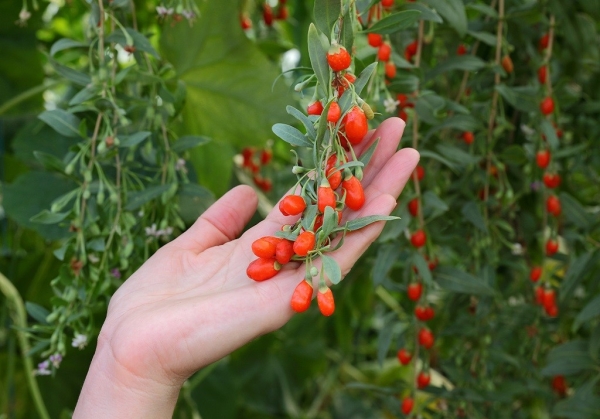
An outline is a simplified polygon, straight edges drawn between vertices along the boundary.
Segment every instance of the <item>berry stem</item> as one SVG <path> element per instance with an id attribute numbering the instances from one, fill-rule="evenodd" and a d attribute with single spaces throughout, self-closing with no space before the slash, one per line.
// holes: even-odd
<path id="1" fill-rule="evenodd" d="M 424 229 L 425 225 L 422 209 L 421 200 L 421 191 L 418 176 L 416 170 L 413 173 L 413 179 L 416 196 L 420 204 L 418 207 L 418 220 L 420 229 Z M 417 51 L 415 59 L 415 67 L 419 68 L 421 59 L 424 34 L 424 20 L 420 20 L 419 23 L 417 45 Z M 418 150 L 419 134 L 419 122 L 417 113 L 415 109 L 412 121 L 412 147 L 416 150 Z"/>
<path id="2" fill-rule="evenodd" d="M 548 46 L 546 50 L 546 54 L 543 63 L 546 67 L 546 82 L 547 96 L 552 96 L 552 88 L 550 62 L 552 56 L 553 50 L 554 36 L 555 20 L 555 16 L 550 14 L 549 33 L 548 31 L 549 39 Z"/>

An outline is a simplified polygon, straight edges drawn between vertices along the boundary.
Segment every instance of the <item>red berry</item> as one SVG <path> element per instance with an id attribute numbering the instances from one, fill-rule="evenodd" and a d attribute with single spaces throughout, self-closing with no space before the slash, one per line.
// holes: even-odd
<path id="1" fill-rule="evenodd" d="M 383 39 L 382 35 L 374 33 L 369 33 L 368 36 L 368 41 L 369 45 L 375 48 L 379 47 L 383 43 Z"/>
<path id="2" fill-rule="evenodd" d="M 251 28 L 252 26 L 252 20 L 246 15 L 241 15 L 240 18 L 240 23 L 243 30 L 247 30 Z"/>
<path id="3" fill-rule="evenodd" d="M 378 60 L 386 62 L 390 59 L 391 53 L 391 45 L 386 42 L 385 42 L 380 45 L 378 52 Z"/>
<path id="4" fill-rule="evenodd" d="M 463 132 L 462 137 L 465 143 L 469 145 L 473 143 L 474 139 L 474 134 L 471 132 Z"/>
<path id="5" fill-rule="evenodd" d="M 539 167 L 543 169 L 547 167 L 549 164 L 551 157 L 550 151 L 547 149 L 543 150 L 541 150 L 537 152 L 536 157 L 536 162 L 538 166 Z"/>
<path id="6" fill-rule="evenodd" d="M 335 209 L 336 205 L 336 198 L 335 194 L 333 190 L 330 186 L 321 186 L 318 188 L 317 199 L 317 203 L 319 212 L 324 213 L 327 206 L 332 207 L 330 208 Z"/>
<path id="7" fill-rule="evenodd" d="M 279 204 L 279 208 L 282 214 L 286 216 L 294 215 L 298 215 L 302 213 L 306 208 L 306 204 L 305 199 L 298 195 L 287 195 L 281 200 Z"/>
<path id="8" fill-rule="evenodd" d="M 341 109 L 338 103 L 334 101 L 330 105 L 327 115 L 327 120 L 328 122 L 337 123 L 341 116 Z"/>
<path id="9" fill-rule="evenodd" d="M 327 178 L 332 189 L 334 190 L 338 188 L 342 181 L 342 173 L 340 170 L 336 170 L 339 162 L 337 159 L 337 155 L 334 154 L 329 157 L 327 161 L 326 168 L 326 172 Z"/>
<path id="10" fill-rule="evenodd" d="M 514 65 L 510 56 L 509 55 L 505 55 L 502 59 L 501 64 L 504 70 L 509 74 L 513 72 L 514 70 Z"/>
<path id="11" fill-rule="evenodd" d="M 310 306 L 311 301 L 313 293 L 313 288 L 311 284 L 306 280 L 302 280 L 296 287 L 292 296 L 291 302 L 291 307 L 295 312 L 300 313 L 306 311 Z"/>
<path id="12" fill-rule="evenodd" d="M 368 131 L 368 124 L 366 116 L 362 109 L 357 106 L 355 106 L 344 116 L 343 121 L 345 128 L 345 132 L 347 140 L 353 145 L 359 144 L 367 133 Z"/>
<path id="13" fill-rule="evenodd" d="M 317 295 L 317 300 L 320 311 L 324 316 L 331 316 L 335 310 L 335 306 L 334 297 L 330 288 L 326 288 L 326 289 L 323 293 L 320 289 Z"/>
<path id="14" fill-rule="evenodd" d="M 342 71 L 346 69 L 350 66 L 351 62 L 351 57 L 347 50 L 342 46 L 336 45 L 332 46 L 327 54 L 327 60 L 329 65 L 333 71 L 337 72 Z"/>
<path id="15" fill-rule="evenodd" d="M 567 391 L 567 384 L 565 379 L 563 375 L 558 375 L 553 377 L 552 382 L 552 387 L 555 392 L 560 396 L 563 397 L 566 395 Z"/>
<path id="16" fill-rule="evenodd" d="M 342 187 L 346 193 L 345 204 L 351 209 L 355 211 L 359 209 L 364 205 L 365 201 L 365 196 L 363 188 L 361 182 L 355 176 L 351 176 L 348 180 L 344 180 L 342 183 Z"/>
<path id="17" fill-rule="evenodd" d="M 381 0 L 381 4 L 384 8 L 388 9 L 392 7 L 394 3 L 394 0 Z"/>
<path id="18" fill-rule="evenodd" d="M 418 47 L 418 43 L 416 40 L 407 45 L 407 46 L 405 51 L 409 53 L 412 57 L 413 56 L 417 53 Z"/>
<path id="19" fill-rule="evenodd" d="M 417 385 L 419 389 L 424 388 L 428 386 L 430 382 L 431 378 L 429 373 L 421 371 L 418 375 L 417 378 Z"/>
<path id="20" fill-rule="evenodd" d="M 271 278 L 277 274 L 281 267 L 274 258 L 259 258 L 250 263 L 248 267 L 246 272 L 248 277 L 256 281 L 263 281 Z"/>
<path id="21" fill-rule="evenodd" d="M 399 118 L 406 122 L 408 120 L 408 116 L 406 112 L 405 111 L 401 109 L 399 112 Z"/>
<path id="22" fill-rule="evenodd" d="M 406 415 L 410 414 L 414 406 L 414 401 L 412 398 L 408 397 L 404 399 L 403 399 L 401 404 L 401 408 L 402 412 Z"/>
<path id="23" fill-rule="evenodd" d="M 259 177 L 255 177 L 255 182 L 259 188 L 265 192 L 270 192 L 272 188 L 272 183 L 270 179 L 264 179 Z"/>
<path id="24" fill-rule="evenodd" d="M 271 161 L 272 157 L 272 151 L 268 150 L 262 150 L 260 158 L 262 166 L 267 164 Z"/>
<path id="25" fill-rule="evenodd" d="M 456 50 L 457 55 L 465 55 L 467 53 L 467 49 L 465 45 L 464 44 L 460 44 L 457 48 L 457 52 Z"/>
<path id="26" fill-rule="evenodd" d="M 546 208 L 548 212 L 549 213 L 557 217 L 561 214 L 561 205 L 560 201 L 558 197 L 553 195 L 551 195 L 547 198 L 546 203 Z"/>
<path id="27" fill-rule="evenodd" d="M 273 15 L 272 10 L 269 4 L 264 2 L 263 7 L 263 19 L 265 23 L 267 26 L 271 26 L 273 22 Z"/>
<path id="28" fill-rule="evenodd" d="M 418 341 L 420 345 L 427 349 L 429 349 L 433 346 L 434 342 L 434 336 L 432 332 L 428 329 L 424 328 L 420 329 L 420 330 L 418 334 Z"/>
<path id="29" fill-rule="evenodd" d="M 424 177 L 425 175 L 425 171 L 424 168 L 420 165 L 418 165 L 415 170 L 417 174 L 417 178 L 420 182 Z"/>
<path id="30" fill-rule="evenodd" d="M 417 282 L 409 284 L 409 285 L 407 289 L 407 294 L 409 298 L 413 301 L 417 301 L 420 299 L 422 292 L 423 288 L 421 283 Z"/>
<path id="31" fill-rule="evenodd" d="M 426 233 L 422 230 L 420 229 L 418 230 L 412 234 L 410 240 L 412 245 L 417 248 L 422 247 L 426 242 Z"/>
<path id="32" fill-rule="evenodd" d="M 389 79 L 393 79 L 396 75 L 396 67 L 394 63 L 390 61 L 388 61 L 385 65 L 385 73 L 387 78 Z"/>
<path id="33" fill-rule="evenodd" d="M 276 245 L 275 259 L 276 257 L 277 262 L 283 265 L 289 262 L 294 255 L 293 244 L 295 243 L 289 240 L 283 239 Z"/>
<path id="34" fill-rule="evenodd" d="M 278 243 L 281 239 L 274 237 L 272 238 L 268 237 L 264 237 L 254 241 L 251 247 L 253 253 L 257 256 L 261 258 L 274 258 L 276 251 L 276 247 Z M 276 240 L 270 240 L 274 238 Z"/>
<path id="35" fill-rule="evenodd" d="M 416 306 L 414 312 L 416 318 L 421 321 L 426 322 L 432 319 L 435 315 L 435 314 L 434 310 L 430 307 Z"/>
<path id="36" fill-rule="evenodd" d="M 545 245 L 546 255 L 551 256 L 557 253 L 559 246 L 558 241 L 549 238 Z"/>
<path id="37" fill-rule="evenodd" d="M 559 174 L 546 172 L 543 177 L 543 181 L 546 187 L 551 188 L 555 188 L 559 186 L 561 182 L 561 178 Z"/>
<path id="38" fill-rule="evenodd" d="M 533 282 L 537 282 L 540 278 L 542 273 L 542 269 L 543 268 L 535 266 L 537 267 L 533 267 L 530 272 L 530 280 Z"/>
<path id="39" fill-rule="evenodd" d="M 399 361 L 402 365 L 406 365 L 409 364 L 412 358 L 412 354 L 405 349 L 403 348 L 397 352 L 397 357 Z"/>
<path id="40" fill-rule="evenodd" d="M 293 248 L 295 254 L 301 256 L 306 256 L 309 252 L 313 250 L 316 242 L 315 235 L 312 231 L 304 231 L 299 235 L 294 243 Z"/>
<path id="41" fill-rule="evenodd" d="M 544 291 L 543 287 L 539 286 L 537 286 L 534 291 L 535 291 L 535 300 L 536 304 L 542 305 L 544 300 Z"/>
<path id="42" fill-rule="evenodd" d="M 551 317 L 556 317 L 558 314 L 558 307 L 555 305 L 551 305 L 553 306 L 544 306 L 545 312 Z"/>
<path id="43" fill-rule="evenodd" d="M 548 308 L 556 305 L 556 294 L 555 290 L 551 289 L 546 289 L 544 290 L 543 299 L 543 303 L 544 307 Z"/>
<path id="44" fill-rule="evenodd" d="M 419 199 L 417 198 L 413 198 L 408 204 L 408 209 L 410 213 L 413 217 L 416 217 L 418 215 L 419 209 Z"/>
<path id="45" fill-rule="evenodd" d="M 324 109 L 322 104 L 320 101 L 316 101 L 308 105 L 307 110 L 307 114 L 310 115 L 321 115 Z"/>
<path id="46" fill-rule="evenodd" d="M 545 49 L 548 47 L 549 43 L 549 34 L 547 33 L 540 38 L 539 45 L 540 49 Z"/>
<path id="47" fill-rule="evenodd" d="M 287 7 L 284 5 L 280 5 L 280 7 L 277 15 L 277 19 L 280 20 L 285 20 L 287 19 L 289 14 L 288 11 Z"/>
<path id="48" fill-rule="evenodd" d="M 545 97 L 540 104 L 540 109 L 542 113 L 542 114 L 547 115 L 552 114 L 554 110 L 554 102 L 552 98 L 550 97 Z"/>
<path id="49" fill-rule="evenodd" d="M 547 66 L 543 66 L 539 68 L 537 73 L 540 84 L 545 84 L 547 79 Z"/>

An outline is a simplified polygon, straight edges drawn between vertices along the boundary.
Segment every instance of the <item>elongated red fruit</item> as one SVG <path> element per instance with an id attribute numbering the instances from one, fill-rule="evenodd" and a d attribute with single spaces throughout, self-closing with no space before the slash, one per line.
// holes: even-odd
<path id="1" fill-rule="evenodd" d="M 302 280 L 297 286 L 292 296 L 291 303 L 291 307 L 295 312 L 300 313 L 306 311 L 310 306 L 311 301 L 313 292 L 313 288 L 311 284 L 305 280 Z"/>
<path id="2" fill-rule="evenodd" d="M 255 255 L 261 258 L 271 258 L 275 257 L 275 254 L 277 242 L 264 237 L 254 241 L 252 244 L 252 250 Z"/>
<path id="3" fill-rule="evenodd" d="M 336 206 L 336 199 L 335 194 L 333 190 L 330 186 L 320 186 L 318 189 L 317 199 L 317 203 L 319 212 L 324 213 L 327 206 L 332 207 L 334 210 Z"/>
<path id="4" fill-rule="evenodd" d="M 280 265 L 276 261 L 274 258 L 259 258 L 250 263 L 247 269 L 247 276 L 252 279 L 256 281 L 263 281 L 271 278 L 277 274 L 280 269 Z"/>
<path id="5" fill-rule="evenodd" d="M 281 200 L 279 204 L 279 208 L 283 215 L 297 215 L 302 213 L 306 207 L 306 202 L 301 196 L 297 195 L 287 195 Z"/>
<path id="6" fill-rule="evenodd" d="M 342 182 L 342 188 L 346 191 L 346 195 L 345 204 L 351 209 L 355 211 L 361 209 L 365 202 L 365 196 L 363 188 L 361 183 L 355 176 L 351 176 L 349 179 Z"/>
<path id="7" fill-rule="evenodd" d="M 402 365 L 406 365 L 409 364 L 412 358 L 412 354 L 408 351 L 406 349 L 402 348 L 397 353 L 397 357 L 399 361 Z"/>
<path id="8" fill-rule="evenodd" d="M 276 245 L 275 258 L 279 264 L 283 265 L 289 262 L 294 255 L 293 246 L 294 242 L 284 239 L 283 239 Z"/>
<path id="9" fill-rule="evenodd" d="M 326 288 L 325 292 L 318 291 L 317 298 L 318 306 L 321 312 L 325 316 L 331 316 L 335 310 L 335 306 L 334 297 L 330 288 Z"/>
<path id="10" fill-rule="evenodd" d="M 300 256 L 306 256 L 310 251 L 314 249 L 316 241 L 315 234 L 311 231 L 304 231 L 299 235 L 294 243 L 293 247 L 294 253 Z"/>

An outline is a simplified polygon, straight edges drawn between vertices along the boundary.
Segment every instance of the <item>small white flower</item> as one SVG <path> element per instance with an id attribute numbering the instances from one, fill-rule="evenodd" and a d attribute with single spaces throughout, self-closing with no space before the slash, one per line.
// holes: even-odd
<path id="1" fill-rule="evenodd" d="M 511 251 L 513 255 L 522 255 L 523 253 L 523 248 L 521 244 L 519 243 L 513 243 Z"/>
<path id="2" fill-rule="evenodd" d="M 196 15 L 195 14 L 193 11 L 189 10 L 184 10 L 183 9 L 182 14 L 186 19 L 190 20 L 190 21 L 194 19 Z"/>
<path id="3" fill-rule="evenodd" d="M 72 341 L 72 346 L 81 349 L 85 348 L 88 342 L 88 339 L 86 335 L 77 333 Z"/>
<path id="4" fill-rule="evenodd" d="M 388 98 L 383 101 L 386 113 L 392 113 L 396 111 L 398 104 L 399 106 L 399 101 L 395 100 L 391 98 Z"/>
<path id="5" fill-rule="evenodd" d="M 157 228 L 155 223 L 153 223 L 151 227 L 146 227 L 145 230 L 146 236 L 151 237 L 157 237 Z"/>
<path id="6" fill-rule="evenodd" d="M 184 173 L 187 173 L 186 162 L 184 159 L 180 158 L 179 158 L 176 163 L 175 168 L 178 171 L 180 171 Z"/>
<path id="7" fill-rule="evenodd" d="M 63 358 L 62 357 L 59 353 L 52 355 L 49 357 L 49 361 L 52 363 L 55 368 L 59 368 L 60 364 L 61 363 Z"/>
<path id="8" fill-rule="evenodd" d="M 167 8 L 163 6 L 158 6 L 156 7 L 157 15 L 158 13 L 159 17 L 163 17 L 172 14 L 174 10 L 173 8 Z"/>
<path id="9" fill-rule="evenodd" d="M 50 375 L 51 371 L 49 370 L 50 362 L 47 360 L 38 364 L 38 368 L 33 371 L 34 375 Z"/>
<path id="10" fill-rule="evenodd" d="M 22 9 L 19 14 L 19 21 L 18 19 L 15 23 L 20 26 L 26 26 L 27 21 L 28 21 L 31 16 L 31 14 L 28 10 L 24 9 Z"/>
<path id="11" fill-rule="evenodd" d="M 527 136 L 532 136 L 534 133 L 535 135 L 535 130 L 528 126 L 524 124 L 521 124 L 520 127 L 522 132 Z"/>

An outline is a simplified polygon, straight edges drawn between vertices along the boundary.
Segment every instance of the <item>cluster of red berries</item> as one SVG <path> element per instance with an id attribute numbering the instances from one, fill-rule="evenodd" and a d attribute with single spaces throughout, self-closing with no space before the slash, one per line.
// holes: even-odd
<path id="1" fill-rule="evenodd" d="M 289 15 L 289 11 L 287 7 L 286 0 L 279 0 L 278 5 L 274 8 L 267 2 L 262 3 L 262 19 L 264 23 L 267 27 L 272 27 L 274 20 L 286 20 Z M 247 13 L 241 13 L 240 16 L 240 24 L 243 30 L 248 30 L 252 28 L 253 24 L 252 20 Z"/>
<path id="2" fill-rule="evenodd" d="M 254 182 L 258 188 L 265 192 L 270 192 L 272 189 L 272 181 L 261 173 L 261 169 L 267 166 L 272 161 L 272 152 L 269 148 L 263 149 L 257 149 L 250 147 L 246 147 L 242 151 L 241 167 L 251 175 Z"/>
<path id="3" fill-rule="evenodd" d="M 408 108 L 414 108 L 414 102 L 410 101 L 410 99 L 408 95 L 401 93 L 397 95 L 397 99 L 399 106 L 399 115 L 398 113 L 399 118 L 400 118 L 406 122 L 408 121 L 408 114 L 407 114 L 405 109 Z"/>

